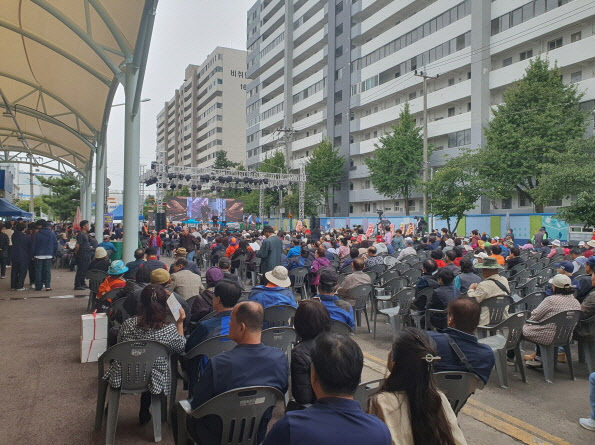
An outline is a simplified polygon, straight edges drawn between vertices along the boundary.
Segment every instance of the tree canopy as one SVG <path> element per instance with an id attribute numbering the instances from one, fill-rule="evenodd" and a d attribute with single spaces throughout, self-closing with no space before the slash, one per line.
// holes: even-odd
<path id="1" fill-rule="evenodd" d="M 43 196 L 35 196 L 34 199 L 34 208 L 35 210 L 39 209 L 41 211 L 40 213 L 48 214 L 49 210 L 50 210 L 48 204 L 44 200 Z M 30 200 L 20 200 L 16 202 L 15 201 L 15 205 L 21 209 L 27 212 L 29 211 L 29 206 Z"/>
<path id="2" fill-rule="evenodd" d="M 215 153 L 216 158 L 214 163 L 213 168 L 218 169 L 239 169 L 239 167 L 243 167 L 242 163 L 234 162 L 228 159 L 227 152 L 223 150 L 220 150 Z"/>
<path id="3" fill-rule="evenodd" d="M 370 173 L 370 181 L 377 192 L 388 197 L 395 198 L 400 197 L 405 199 L 405 214 L 409 216 L 409 197 L 414 190 L 418 189 L 421 184 L 420 172 L 423 167 L 423 140 L 420 128 L 416 126 L 415 121 L 410 111 L 408 102 L 401 111 L 397 125 L 392 127 L 392 132 L 381 137 L 372 156 L 365 161 Z"/>
<path id="4" fill-rule="evenodd" d="M 72 220 L 80 203 L 80 181 L 71 173 L 65 173 L 58 177 L 49 178 L 41 176 L 36 176 L 40 183 L 51 190 L 51 195 L 42 195 L 43 200 L 47 205 L 50 213 L 59 220 Z"/>
<path id="5" fill-rule="evenodd" d="M 583 136 L 586 128 L 586 113 L 579 109 L 579 103 L 582 95 L 574 84 L 563 84 L 560 70 L 555 66 L 551 68 L 548 60 L 539 57 L 530 63 L 523 78 L 504 92 L 504 102 L 493 109 L 494 116 L 485 130 L 487 144 L 474 155 L 471 159 L 481 184 L 483 193 L 491 198 L 510 198 L 514 193 L 524 192 L 532 202 L 536 203 L 538 196 L 538 190 L 544 176 L 548 174 L 547 166 L 555 163 L 557 154 L 563 153 L 568 142 Z M 537 203 L 536 212 L 542 212 L 542 206 Z"/>
<path id="6" fill-rule="evenodd" d="M 429 196 L 428 206 L 433 215 L 446 220 L 449 232 L 455 231 L 460 221 L 465 214 L 476 207 L 476 202 L 479 198 L 481 193 L 476 184 L 476 178 L 462 158 L 464 156 L 460 156 L 450 159 L 434 173 L 432 180 L 427 185 L 427 189 Z M 455 223 L 451 227 L 451 221 L 454 217 Z"/>
<path id="7" fill-rule="evenodd" d="M 333 187 L 339 183 L 343 174 L 345 160 L 344 156 L 339 155 L 339 150 L 335 149 L 330 141 L 325 139 L 316 147 L 307 163 L 305 168 L 308 179 L 307 188 L 308 201 L 312 198 L 324 201 L 326 216 L 330 216 L 330 198 L 332 194 Z"/>

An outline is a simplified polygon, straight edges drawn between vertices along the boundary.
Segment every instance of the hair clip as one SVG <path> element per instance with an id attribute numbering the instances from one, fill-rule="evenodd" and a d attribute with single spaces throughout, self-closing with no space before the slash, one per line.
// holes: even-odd
<path id="1" fill-rule="evenodd" d="M 422 357 L 422 360 L 425 360 L 426 362 L 431 364 L 432 362 L 437 360 L 441 360 L 441 357 L 439 356 L 433 356 L 433 355 L 429 353 Z"/>
<path id="2" fill-rule="evenodd" d="M 156 302 L 157 301 L 156 290 L 154 287 L 152 291 L 151 300 L 152 302 Z"/>

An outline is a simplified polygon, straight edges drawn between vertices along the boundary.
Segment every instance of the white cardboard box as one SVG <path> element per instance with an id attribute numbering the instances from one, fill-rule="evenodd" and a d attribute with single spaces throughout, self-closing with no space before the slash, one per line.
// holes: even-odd
<path id="1" fill-rule="evenodd" d="M 81 316 L 81 341 L 90 341 L 93 339 L 106 339 L 108 332 L 108 318 L 106 313 L 97 313 L 94 320 L 93 314 L 85 314 Z"/>
<path id="2" fill-rule="evenodd" d="M 98 357 L 107 350 L 107 340 L 105 337 L 104 339 L 86 340 L 81 340 L 81 363 L 96 362 L 98 361 Z"/>

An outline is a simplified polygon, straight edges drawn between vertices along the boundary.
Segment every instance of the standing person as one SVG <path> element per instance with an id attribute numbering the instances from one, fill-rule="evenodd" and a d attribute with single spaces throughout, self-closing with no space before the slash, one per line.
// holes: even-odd
<path id="1" fill-rule="evenodd" d="M 76 244 L 74 250 L 74 257 L 77 268 L 74 285 L 74 290 L 83 290 L 87 289 L 85 277 L 90 261 L 90 253 L 91 249 L 88 236 L 89 223 L 86 219 L 80 222 L 81 231 L 76 238 Z"/>
<path id="2" fill-rule="evenodd" d="M 156 231 L 152 231 L 148 242 L 148 246 L 156 249 L 157 255 L 156 253 L 157 259 L 160 259 L 161 247 L 162 249 L 163 242 L 160 236 L 159 237 Z"/>
<path id="3" fill-rule="evenodd" d="M 6 279 L 6 267 L 9 261 L 9 251 L 10 241 L 8 236 L 3 230 L 0 234 L 0 279 Z"/>
<path id="4" fill-rule="evenodd" d="M 4 223 L 4 228 L 2 229 L 2 233 L 6 234 L 8 238 L 9 242 L 9 245 L 7 253 L 7 266 L 11 266 L 11 260 L 12 240 L 12 236 L 14 232 L 12 223 L 8 221 Z"/>
<path id="5" fill-rule="evenodd" d="M 182 229 L 179 239 L 180 239 L 180 247 L 186 248 L 187 254 L 187 258 L 189 262 L 194 261 L 195 251 L 197 248 L 200 249 L 200 241 L 190 233 L 186 225 Z"/>
<path id="6" fill-rule="evenodd" d="M 466 442 L 450 404 L 445 395 L 437 389 L 432 372 L 433 361 L 438 359 L 435 346 L 426 332 L 415 328 L 406 328 L 394 340 L 388 359 L 388 367 L 390 374 L 382 384 L 379 391 L 370 398 L 368 404 L 368 412 L 375 415 L 389 427 L 393 444 L 406 445 L 462 445 Z"/>
<path id="7" fill-rule="evenodd" d="M 56 257 L 58 245 L 57 239 L 55 235 L 47 226 L 47 222 L 42 219 L 37 224 L 40 228 L 34 235 L 32 244 L 33 256 L 35 263 L 35 291 L 41 291 L 44 284 L 46 291 L 51 291 L 51 272 L 52 260 Z"/>
<path id="8" fill-rule="evenodd" d="M 543 241 L 546 237 L 545 227 L 541 227 L 538 232 L 534 235 L 534 246 L 537 250 L 537 248 L 541 248 L 543 245 Z"/>
<path id="9" fill-rule="evenodd" d="M 27 290 L 24 286 L 25 279 L 28 271 L 31 258 L 32 242 L 30 237 L 24 233 L 25 228 L 25 224 L 21 223 L 18 223 L 12 236 L 11 263 L 12 263 L 11 278 L 11 289 L 20 291 Z"/>
<path id="10" fill-rule="evenodd" d="M 277 266 L 281 265 L 281 255 L 283 248 L 282 242 L 280 238 L 276 236 L 272 236 L 274 232 L 273 228 L 270 226 L 265 226 L 263 230 L 263 234 L 266 238 L 263 242 L 260 249 L 257 253 L 257 257 L 261 258 L 260 272 L 264 274 L 272 270 Z"/>

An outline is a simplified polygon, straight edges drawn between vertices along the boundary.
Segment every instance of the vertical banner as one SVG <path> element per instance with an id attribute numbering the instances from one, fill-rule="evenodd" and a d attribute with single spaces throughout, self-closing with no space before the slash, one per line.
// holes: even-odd
<path id="1" fill-rule="evenodd" d="M 109 225 L 109 230 L 112 231 L 113 229 L 113 222 L 114 220 L 113 213 L 105 213 L 104 216 L 103 226 L 104 228 L 106 223 L 107 224 Z M 103 227 L 102 230 L 103 232 Z"/>

